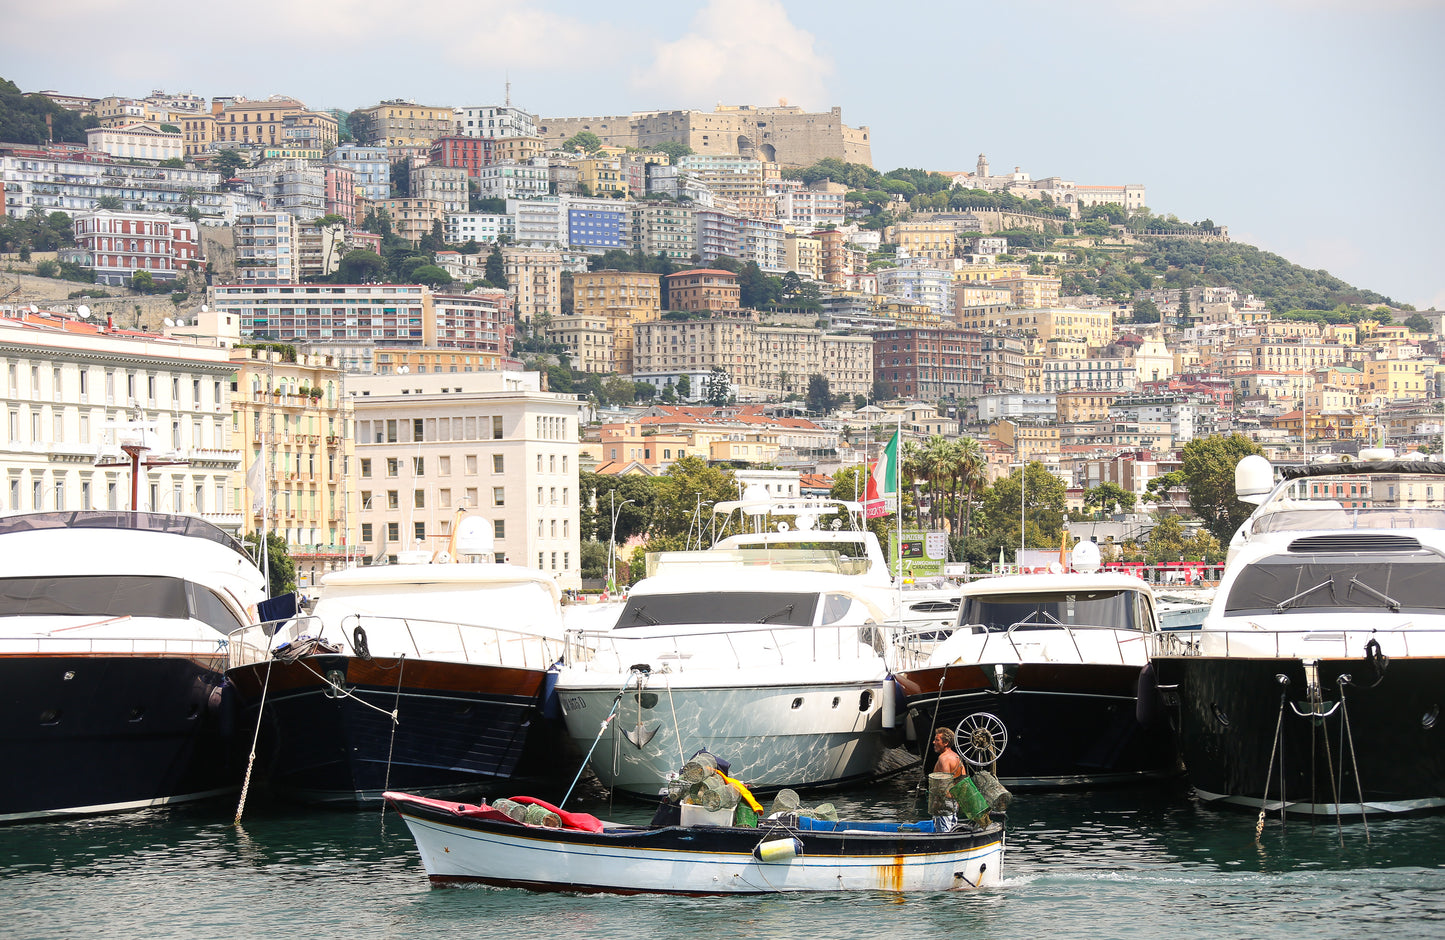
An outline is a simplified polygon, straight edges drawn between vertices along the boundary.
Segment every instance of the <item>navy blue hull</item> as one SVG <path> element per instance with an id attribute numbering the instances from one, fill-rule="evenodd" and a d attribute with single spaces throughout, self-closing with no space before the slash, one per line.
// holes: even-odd
<path id="1" fill-rule="evenodd" d="M 1166 720 L 1140 724 L 1137 703 L 1139 667 L 1118 665 L 1026 664 L 1008 667 L 1002 678 L 977 666 L 915 670 L 898 677 L 906 696 L 912 739 L 928 748 L 934 727 L 956 728 L 965 718 L 986 713 L 997 718 L 1007 730 L 1007 742 L 993 772 L 1010 788 L 1054 788 L 1128 782 L 1176 775 L 1180 770 L 1173 737 Z"/>
<path id="2" fill-rule="evenodd" d="M 1374 665 L 1362 659 L 1318 660 L 1318 703 L 1310 703 L 1304 664 L 1296 659 L 1182 657 L 1155 659 L 1158 678 L 1179 727 L 1180 746 L 1191 784 L 1203 798 L 1253 807 L 1285 801 L 1289 812 L 1314 815 L 1357 814 L 1363 801 L 1366 812 L 1409 812 L 1445 808 L 1445 729 L 1438 720 L 1445 701 L 1445 659 L 1395 658 L 1377 675 Z M 1340 675 L 1348 674 L 1352 681 L 1340 687 Z"/>
<path id="3" fill-rule="evenodd" d="M 353 658 L 339 655 L 318 655 L 292 663 L 274 662 L 263 706 L 260 694 L 266 683 L 267 664 L 239 667 L 229 673 L 241 696 L 244 719 L 243 749 L 249 749 L 259 709 L 260 727 L 256 750 L 256 779 L 275 795 L 312 802 L 375 803 L 386 789 L 404 789 L 420 793 L 458 795 L 488 792 L 489 785 L 542 776 L 561 778 L 577 768 L 561 722 L 543 715 L 545 672 L 466 664 Z"/>
<path id="4" fill-rule="evenodd" d="M 230 724 L 222 693 L 221 659 L 109 655 L 25 656 L 0 656 L 0 761 L 6 769 L 0 776 L 0 821 L 117 811 L 204 798 L 234 791 L 240 782 L 240 767 L 231 757 L 226 736 Z"/>

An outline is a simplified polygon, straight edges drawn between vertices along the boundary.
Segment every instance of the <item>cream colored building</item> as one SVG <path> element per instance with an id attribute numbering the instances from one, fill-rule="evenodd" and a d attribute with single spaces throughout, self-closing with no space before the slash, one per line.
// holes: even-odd
<path id="1" fill-rule="evenodd" d="M 252 348 L 230 349 L 231 364 L 235 370 L 231 419 L 238 445 L 244 449 L 244 466 L 234 475 L 235 503 L 244 513 L 243 533 L 265 531 L 283 536 L 296 562 L 299 586 L 313 586 L 324 572 L 345 567 L 346 558 L 348 505 L 350 457 L 353 451 L 343 373 L 332 357 L 299 355 L 293 361 L 276 351 Z"/>
<path id="2" fill-rule="evenodd" d="M 161 161 L 184 158 L 187 152 L 183 134 L 163 131 L 159 125 L 148 123 L 134 123 L 108 127 L 95 128 L 87 130 L 87 147 L 91 150 L 100 151 L 122 159 Z"/>
<path id="3" fill-rule="evenodd" d="M 795 272 L 801 277 L 815 281 L 822 281 L 822 240 L 810 235 L 792 234 L 784 234 L 784 264 L 787 270 Z"/>
<path id="4" fill-rule="evenodd" d="M 360 143 L 397 149 L 408 148 L 428 148 L 438 137 L 457 135 L 457 115 L 451 107 L 420 105 L 412 101 L 392 99 L 373 106 L 352 111 L 349 118 L 349 127 L 354 138 Z"/>
<path id="5" fill-rule="evenodd" d="M 1364 362 L 1360 395 L 1363 402 L 1377 402 L 1408 398 L 1424 398 L 1428 395 L 1430 381 L 1436 371 L 1440 368 L 1439 364 L 1424 360 L 1379 360 Z"/>
<path id="6" fill-rule="evenodd" d="M 554 317 L 546 328 L 549 341 L 560 344 L 566 349 L 572 368 L 585 373 L 604 374 L 614 371 L 613 331 L 609 329 L 606 317 L 595 315 L 574 315 Z"/>
<path id="7" fill-rule="evenodd" d="M 885 240 L 898 246 L 901 257 L 922 258 L 941 260 L 953 258 L 957 247 L 956 225 L 952 222 L 924 222 L 906 221 L 887 228 L 884 234 Z"/>
<path id="8" fill-rule="evenodd" d="M 373 204 L 379 209 L 385 209 L 390 217 L 393 229 L 397 235 L 414 243 L 418 243 L 422 237 L 434 231 L 435 224 L 444 222 L 446 213 L 446 203 L 437 199 L 403 197 L 378 200 Z"/>
<path id="9" fill-rule="evenodd" d="M 960 326 L 983 330 L 999 330 L 1034 334 L 1039 342 L 1046 343 L 1054 337 L 1076 337 L 1085 339 L 1091 347 L 1103 346 L 1111 340 L 1113 331 L 1113 314 L 1111 310 L 1054 307 L 1046 308 L 1012 309 L 1003 311 L 991 311 L 986 315 L 976 315 L 970 311 L 963 311 L 959 318 Z"/>
<path id="10" fill-rule="evenodd" d="M 322 151 L 328 151 L 337 145 L 338 127 L 336 118 L 327 113 L 308 111 L 301 102 L 282 96 L 273 96 L 264 100 L 252 101 L 242 98 L 213 101 L 214 139 L 217 145 L 229 145 L 278 148 L 303 140 L 311 142 Z"/>
<path id="11" fill-rule="evenodd" d="M 573 274 L 573 314 L 577 316 L 602 319 L 611 335 L 611 361 L 605 370 L 626 375 L 634 371 L 633 353 L 635 324 L 657 320 L 661 315 L 661 278 L 658 274 L 605 270 Z M 578 331 L 577 338 L 584 341 L 595 338 L 590 333 Z"/>
<path id="12" fill-rule="evenodd" d="M 1017 277 L 998 278 L 991 281 L 994 287 L 1009 289 L 1012 294 L 1012 301 L 1015 306 L 1031 308 L 1046 308 L 1057 307 L 1059 303 L 1061 280 L 1056 277 L 1022 275 Z"/>
<path id="13" fill-rule="evenodd" d="M 507 279 L 517 322 L 530 322 L 537 316 L 557 317 L 561 315 L 561 273 L 567 265 L 562 252 L 545 250 L 506 247 L 501 249 L 505 274 Z"/>
<path id="14" fill-rule="evenodd" d="M 489 519 L 495 531 L 494 560 L 530 567 L 554 576 L 562 589 L 580 588 L 579 400 L 573 395 L 540 391 L 540 373 L 496 372 L 460 376 L 442 374 L 359 377 L 347 386 L 355 409 L 358 509 L 354 518 L 355 543 L 368 559 L 416 550 L 432 552 L 445 549 L 459 510 Z"/>

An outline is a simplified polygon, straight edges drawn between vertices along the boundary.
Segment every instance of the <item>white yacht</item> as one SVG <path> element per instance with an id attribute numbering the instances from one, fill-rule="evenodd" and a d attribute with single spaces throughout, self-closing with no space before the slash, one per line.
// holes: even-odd
<path id="1" fill-rule="evenodd" d="M 1395 459 L 1390 452 L 1363 452 L 1359 461 L 1316 463 L 1283 469 L 1280 482 L 1264 457 L 1246 457 L 1235 470 L 1239 498 L 1259 505 L 1232 540 L 1228 565 L 1201 631 L 1160 634 L 1152 657 L 1161 692 L 1177 712 L 1181 748 L 1191 784 L 1201 800 L 1285 813 L 1322 816 L 1409 812 L 1445 808 L 1445 727 L 1438 727 L 1445 679 L 1445 463 Z"/>
<path id="2" fill-rule="evenodd" d="M 649 556 L 649 576 L 634 586 L 616 626 L 602 633 L 571 632 L 557 689 L 573 742 L 591 756 L 590 765 L 603 784 L 641 797 L 656 797 L 670 775 L 702 747 L 731 763 L 735 773 L 759 791 L 841 785 L 872 778 L 885 762 L 885 730 L 893 726 L 893 696 L 885 659 L 887 613 L 855 574 L 847 573 L 836 552 L 776 549 L 766 552 L 720 549 Z"/>
<path id="3" fill-rule="evenodd" d="M 223 692 L 227 634 L 252 621 L 265 594 L 264 578 L 240 544 L 220 529 L 195 517 L 128 511 L 60 511 L 0 516 L 0 756 L 8 770 L 0 776 L 0 821 L 130 810 L 221 795 L 237 790 L 241 771 L 226 751 L 230 703 Z"/>

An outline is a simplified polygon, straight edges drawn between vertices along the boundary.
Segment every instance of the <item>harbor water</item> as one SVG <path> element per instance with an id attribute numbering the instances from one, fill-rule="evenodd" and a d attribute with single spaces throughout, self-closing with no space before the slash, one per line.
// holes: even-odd
<path id="1" fill-rule="evenodd" d="M 0 828 L 0 937 L 43 938 L 430 938 L 860 938 L 905 936 L 913 938 L 1223 938 L 1445 937 L 1445 815 L 1329 824 L 1270 818 L 1256 840 L 1254 814 L 1200 807 L 1180 784 L 1068 794 L 1017 794 L 1011 809 L 1003 885 L 994 890 L 900 896 L 880 893 L 709 898 L 587 896 L 491 888 L 430 888 L 405 825 L 393 812 L 282 808 L 253 801 L 240 827 L 232 825 L 233 805 L 219 804 Z M 922 814 L 925 797 L 915 774 L 844 793 L 805 796 L 805 806 L 831 800 L 845 817 L 884 819 Z M 651 810 L 590 791 L 567 807 L 622 822 L 646 822 Z"/>

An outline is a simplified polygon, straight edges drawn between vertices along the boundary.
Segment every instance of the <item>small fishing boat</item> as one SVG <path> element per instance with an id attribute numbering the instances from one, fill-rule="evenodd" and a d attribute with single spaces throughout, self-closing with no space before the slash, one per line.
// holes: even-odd
<path id="1" fill-rule="evenodd" d="M 585 815 L 555 812 L 552 825 L 529 825 L 492 806 L 455 803 L 387 791 L 384 798 L 401 814 L 417 843 L 424 867 L 432 884 L 475 883 L 540 891 L 631 894 L 723 895 L 815 891 L 936 891 L 994 886 L 1000 882 L 1005 842 L 1004 825 L 963 823 L 946 832 L 935 831 L 933 819 L 912 823 L 819 820 L 793 814 L 758 821 L 757 827 L 701 824 L 628 826 L 606 824 Z"/>

